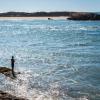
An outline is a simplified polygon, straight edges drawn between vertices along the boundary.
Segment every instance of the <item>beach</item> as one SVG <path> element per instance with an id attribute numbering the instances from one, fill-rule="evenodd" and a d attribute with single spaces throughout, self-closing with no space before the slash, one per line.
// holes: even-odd
<path id="1" fill-rule="evenodd" d="M 69 17 L 67 16 L 54 17 L 49 16 L 47 17 L 0 17 L 0 20 L 14 20 L 12 19 L 17 20 L 48 20 L 48 18 L 55 20 L 65 20 Z"/>

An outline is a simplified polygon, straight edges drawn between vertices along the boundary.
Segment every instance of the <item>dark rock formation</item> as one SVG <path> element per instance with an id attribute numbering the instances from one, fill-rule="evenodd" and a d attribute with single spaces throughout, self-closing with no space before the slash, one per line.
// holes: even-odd
<path id="1" fill-rule="evenodd" d="M 14 77 L 13 78 L 12 72 L 13 71 L 9 68 L 4 67 L 0 67 L 0 73 L 5 75 L 6 76 L 14 79 L 14 78 L 16 78 L 16 75 L 19 74 L 21 73 L 19 72 L 15 72 L 15 77 Z"/>
<path id="2" fill-rule="evenodd" d="M 11 76 L 11 69 L 4 67 L 0 67 L 0 73 L 4 74 L 6 76 Z"/>
<path id="3" fill-rule="evenodd" d="M 4 67 L 0 67 L 0 73 L 1 73 L 8 77 L 12 78 L 16 78 L 17 77 L 13 77 L 12 72 L 13 71 L 9 68 Z M 16 71 L 15 73 L 17 74 Z"/>
<path id="4" fill-rule="evenodd" d="M 92 13 L 84 13 L 80 12 L 82 13 L 78 12 L 74 12 L 72 13 L 71 13 L 68 19 L 71 20 L 100 20 L 100 14 Z"/>
<path id="5" fill-rule="evenodd" d="M 48 20 L 54 20 L 52 18 L 48 18 Z"/>
<path id="6" fill-rule="evenodd" d="M 28 99 L 21 98 L 11 95 L 11 94 L 0 91 L 0 100 L 26 100 Z"/>

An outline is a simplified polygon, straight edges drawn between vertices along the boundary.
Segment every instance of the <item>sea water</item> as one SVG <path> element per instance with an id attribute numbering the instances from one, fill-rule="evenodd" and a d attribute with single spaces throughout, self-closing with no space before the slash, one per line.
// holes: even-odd
<path id="1" fill-rule="evenodd" d="M 5 91 L 14 95 L 27 98 L 30 100 L 100 100 L 100 21 L 78 21 L 58 20 L 0 20 L 0 66 L 2 67 L 6 67 L 10 68 L 10 62 L 11 56 L 15 56 L 15 70 L 20 72 L 22 74 L 18 74 L 16 79 L 14 80 L 11 79 L 4 76 L 4 75 L 0 74 L 0 90 Z"/>

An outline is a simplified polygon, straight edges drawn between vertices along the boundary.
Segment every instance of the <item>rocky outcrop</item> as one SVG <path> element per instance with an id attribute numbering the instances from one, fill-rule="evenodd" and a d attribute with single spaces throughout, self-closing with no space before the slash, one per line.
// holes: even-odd
<path id="1" fill-rule="evenodd" d="M 12 78 L 16 78 L 17 77 L 13 77 L 12 72 L 13 71 L 9 68 L 4 67 L 0 67 L 0 73 L 1 73 L 8 77 Z M 16 71 L 15 73 L 17 73 Z"/>
<path id="2" fill-rule="evenodd" d="M 0 100 L 28 100 L 26 99 L 17 97 L 8 93 L 1 91 L 0 92 Z M 15 78 L 17 78 L 12 76 L 12 72 L 10 68 L 2 67 L 0 67 L 0 73 L 5 75 L 6 77 Z M 21 73 L 19 73 L 19 72 L 15 72 L 16 75 Z"/>
<path id="3" fill-rule="evenodd" d="M 21 73 L 19 72 L 15 72 L 15 77 L 12 75 L 12 70 L 10 68 L 4 67 L 0 67 L 0 73 L 5 75 L 6 76 L 11 78 L 16 78 L 16 75 L 19 74 Z"/>
<path id="4" fill-rule="evenodd" d="M 48 18 L 48 20 L 54 20 L 52 18 Z"/>
<path id="5" fill-rule="evenodd" d="M 9 68 L 4 67 L 0 67 L 0 73 L 5 74 L 3 75 L 7 76 L 11 75 L 11 69 Z"/>
<path id="6" fill-rule="evenodd" d="M 28 100 L 26 99 L 17 97 L 5 92 L 0 91 L 0 100 Z"/>
<path id="7" fill-rule="evenodd" d="M 69 20 L 100 20 L 100 14 L 92 13 L 83 13 L 73 12 L 75 13 L 71 13 L 68 19 Z"/>

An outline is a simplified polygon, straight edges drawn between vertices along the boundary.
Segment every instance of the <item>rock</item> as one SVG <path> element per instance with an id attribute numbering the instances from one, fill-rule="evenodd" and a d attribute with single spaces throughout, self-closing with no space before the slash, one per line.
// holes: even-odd
<path id="1" fill-rule="evenodd" d="M 10 76 L 11 74 L 11 69 L 9 68 L 4 67 L 0 67 L 0 73 L 4 74 L 6 76 Z"/>
<path id="2" fill-rule="evenodd" d="M 15 72 L 15 76 L 12 75 L 12 70 L 9 68 L 4 67 L 0 67 L 0 73 L 3 74 L 8 77 L 12 78 L 16 78 L 16 75 L 19 74 L 21 73 L 19 72 Z"/>
<path id="3" fill-rule="evenodd" d="M 100 15 L 95 13 L 88 13 L 78 12 L 74 12 L 72 13 L 71 13 L 68 19 L 69 20 L 100 20 Z"/>
<path id="4" fill-rule="evenodd" d="M 0 91 L 0 100 L 26 100 L 28 99 L 21 98 L 11 95 L 11 94 Z"/>
<path id="5" fill-rule="evenodd" d="M 10 68 L 2 67 L 0 67 L 0 73 L 10 72 L 12 70 Z"/>
<path id="6" fill-rule="evenodd" d="M 48 20 L 52 20 L 54 19 L 48 18 Z"/>

